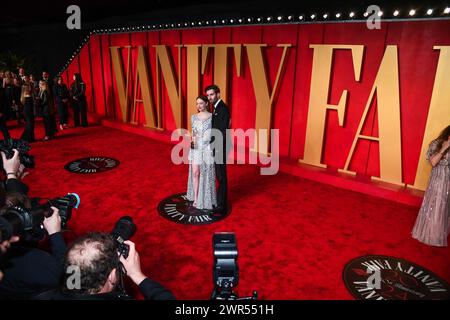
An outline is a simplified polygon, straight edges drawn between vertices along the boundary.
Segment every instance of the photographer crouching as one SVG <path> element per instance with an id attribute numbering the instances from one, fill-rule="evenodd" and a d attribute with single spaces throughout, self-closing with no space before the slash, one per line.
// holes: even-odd
<path id="1" fill-rule="evenodd" d="M 58 286 L 63 270 L 63 264 L 66 248 L 61 231 L 61 218 L 57 207 L 51 207 L 51 215 L 47 217 L 42 217 L 42 221 L 39 221 L 48 235 L 51 253 L 32 247 L 30 242 L 25 241 L 28 234 L 19 235 L 23 243 L 17 243 L 9 247 L 9 243 L 16 242 L 19 238 L 14 229 L 20 220 L 32 216 L 20 215 L 20 210 L 28 210 L 31 206 L 31 202 L 26 195 L 29 188 L 19 180 L 26 176 L 25 167 L 21 164 L 18 150 L 13 148 L 13 156 L 8 159 L 4 152 L 1 152 L 3 168 L 6 174 L 7 179 L 0 190 L 0 236 L 3 246 L 0 255 L 0 268 L 2 272 L 2 278 L 0 284 L 0 299 L 27 299 L 41 292 Z M 8 253 L 3 251 L 9 248 Z"/>
<path id="2" fill-rule="evenodd" d="M 28 299 L 44 291 L 54 288 L 58 286 L 63 272 L 63 265 L 66 247 L 61 231 L 61 219 L 57 208 L 52 207 L 53 213 L 50 217 L 44 219 L 43 225 L 48 234 L 48 239 L 50 246 L 50 253 L 40 249 L 24 244 L 16 244 L 11 246 L 8 252 L 1 257 L 1 269 L 4 277 L 0 283 L 0 299 Z M 13 241 L 17 239 L 16 235 L 13 239 Z"/>
<path id="3" fill-rule="evenodd" d="M 144 275 L 140 266 L 140 259 L 134 243 L 127 240 L 122 243 L 127 246 L 126 259 L 122 254 L 118 244 L 110 234 L 95 232 L 81 237 L 74 241 L 68 249 L 64 267 L 66 271 L 63 283 L 60 289 L 41 294 L 37 299 L 48 300 L 114 300 L 133 299 L 124 293 L 122 276 L 126 274 L 135 283 L 146 300 L 171 300 L 175 299 L 172 293 L 159 284 Z"/>

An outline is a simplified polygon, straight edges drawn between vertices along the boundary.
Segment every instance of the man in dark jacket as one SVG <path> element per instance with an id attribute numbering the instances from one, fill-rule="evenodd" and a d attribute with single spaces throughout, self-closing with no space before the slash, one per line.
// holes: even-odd
<path id="1" fill-rule="evenodd" d="M 39 300 L 113 300 L 130 299 L 130 297 L 115 289 L 121 281 L 122 271 L 118 271 L 123 266 L 127 275 L 139 288 L 145 299 L 150 300 L 170 300 L 175 299 L 171 292 L 163 287 L 158 283 L 148 278 L 142 273 L 140 265 L 140 259 L 133 242 L 129 241 L 123 242 L 129 246 L 129 253 L 126 259 L 121 255 L 119 259 L 117 245 L 115 241 L 110 235 L 105 233 L 93 232 L 79 238 L 72 243 L 67 252 L 65 260 L 65 274 L 63 283 L 60 289 L 47 292 L 37 297 Z"/>
<path id="2" fill-rule="evenodd" d="M 212 129 L 216 129 L 221 133 L 222 139 L 222 145 L 218 147 L 217 142 L 214 149 L 215 172 L 218 181 L 217 198 L 217 207 L 214 211 L 218 214 L 226 214 L 228 209 L 227 206 L 227 182 L 226 163 L 228 151 L 227 140 L 228 133 L 227 130 L 231 125 L 231 120 L 229 111 L 227 105 L 221 100 L 219 87 L 216 85 L 210 85 L 204 89 L 212 108 Z M 214 141 L 214 137 L 213 135 L 211 142 L 212 144 Z"/>
<path id="3" fill-rule="evenodd" d="M 44 291 L 57 287 L 63 272 L 63 264 L 66 251 L 66 246 L 61 231 L 61 219 L 57 208 L 52 207 L 53 213 L 50 217 L 44 219 L 43 225 L 49 236 L 50 252 L 52 253 L 27 245 L 13 245 L 7 253 L 2 258 L 1 268 L 3 273 L 3 278 L 0 284 L 0 299 L 28 299 Z"/>

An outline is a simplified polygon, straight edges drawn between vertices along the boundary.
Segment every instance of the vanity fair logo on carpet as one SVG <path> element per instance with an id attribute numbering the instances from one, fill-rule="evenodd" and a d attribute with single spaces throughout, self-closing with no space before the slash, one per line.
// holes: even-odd
<path id="1" fill-rule="evenodd" d="M 68 163 L 65 165 L 65 169 L 71 172 L 75 173 L 86 174 L 90 174 L 104 172 L 113 169 L 121 163 L 117 160 L 112 158 L 106 157 L 87 157 L 85 158 L 81 158 Z"/>
<path id="2" fill-rule="evenodd" d="M 201 210 L 194 208 L 191 204 L 187 199 L 185 193 L 179 193 L 170 196 L 161 201 L 158 206 L 158 211 L 161 216 L 171 221 L 182 224 L 201 225 L 206 224 L 210 224 L 219 221 L 223 219 L 229 214 L 230 210 L 225 214 L 216 215 L 211 213 L 206 210 Z"/>
<path id="3" fill-rule="evenodd" d="M 345 267 L 343 273 L 343 279 L 347 288 L 355 298 L 363 300 L 443 300 L 450 299 L 450 285 L 445 281 L 432 272 L 420 266 L 403 259 L 387 256 L 369 255 L 356 258 L 348 263 Z"/>

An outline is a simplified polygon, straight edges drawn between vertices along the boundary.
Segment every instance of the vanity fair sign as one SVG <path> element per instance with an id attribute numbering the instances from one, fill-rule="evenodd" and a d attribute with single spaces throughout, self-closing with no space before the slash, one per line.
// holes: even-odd
<path id="1" fill-rule="evenodd" d="M 190 129 L 190 116 L 197 112 L 195 100 L 207 85 L 214 83 L 220 87 L 222 97 L 230 109 L 233 129 L 252 130 L 251 144 L 243 140 L 251 150 L 264 154 L 271 154 L 271 129 L 279 129 L 279 154 L 311 166 L 333 168 L 350 175 L 360 174 L 388 183 L 424 190 L 431 168 L 424 158 L 428 145 L 450 121 L 450 33 L 450 20 L 382 21 L 380 29 L 369 30 L 364 22 L 262 25 L 150 31 L 93 35 L 62 75 L 70 83 L 74 72 L 81 72 L 87 83 L 89 108 L 96 114 L 122 122 L 161 130 Z M 259 144 L 260 131 L 266 133 L 269 143 Z"/>

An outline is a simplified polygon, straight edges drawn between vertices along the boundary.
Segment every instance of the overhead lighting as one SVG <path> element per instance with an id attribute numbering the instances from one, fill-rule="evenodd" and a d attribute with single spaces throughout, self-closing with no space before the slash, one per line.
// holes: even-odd
<path id="1" fill-rule="evenodd" d="M 336 18 L 340 18 L 341 14 L 339 13 L 337 13 L 336 16 Z"/>
<path id="2" fill-rule="evenodd" d="M 328 15 L 329 14 L 324 14 L 323 17 L 325 19 L 327 19 Z"/>
<path id="3" fill-rule="evenodd" d="M 271 21 L 272 19 L 272 17 L 267 17 L 267 21 Z"/>
<path id="4" fill-rule="evenodd" d="M 366 12 L 362 15 L 365 17 L 369 16 L 368 15 L 368 12 Z"/>
<path id="5" fill-rule="evenodd" d="M 241 19 L 237 20 L 240 22 L 238 23 L 242 23 L 243 20 Z"/>
<path id="6" fill-rule="evenodd" d="M 234 23 L 234 19 L 230 19 L 230 23 Z"/>
<path id="7" fill-rule="evenodd" d="M 311 17 L 311 19 L 315 19 L 316 15 L 315 17 L 315 14 L 312 14 Z"/>
<path id="8" fill-rule="evenodd" d="M 444 10 L 444 14 L 449 14 L 450 12 L 450 7 L 446 7 Z"/>
<path id="9" fill-rule="evenodd" d="M 393 14 L 394 16 L 398 16 L 399 15 L 399 11 L 397 10 L 395 10 Z"/>
<path id="10" fill-rule="evenodd" d="M 356 15 L 355 14 L 354 12 L 350 12 L 349 17 L 352 18 Z"/>
<path id="11" fill-rule="evenodd" d="M 248 18 L 247 21 L 250 22 L 253 20 L 250 18 Z"/>
<path id="12" fill-rule="evenodd" d="M 379 11 L 378 14 L 379 18 L 380 17 L 383 15 L 383 11 Z"/>
<path id="13" fill-rule="evenodd" d="M 428 9 L 427 11 L 427 15 L 432 15 L 433 11 L 433 9 Z"/>
<path id="14" fill-rule="evenodd" d="M 409 11 L 409 15 L 412 16 L 414 16 L 416 12 L 413 8 L 412 10 Z"/>
<path id="15" fill-rule="evenodd" d="M 292 20 L 293 16 L 291 15 L 289 15 L 288 18 L 288 20 Z"/>
<path id="16" fill-rule="evenodd" d="M 279 21 L 283 20 L 282 19 L 282 16 L 278 16 L 277 19 Z"/>
<path id="17" fill-rule="evenodd" d="M 300 15 L 299 18 L 299 20 L 303 20 L 304 19 L 303 15 Z"/>
<path id="18" fill-rule="evenodd" d="M 261 22 L 262 18 L 257 18 L 257 21 L 260 22 Z"/>

